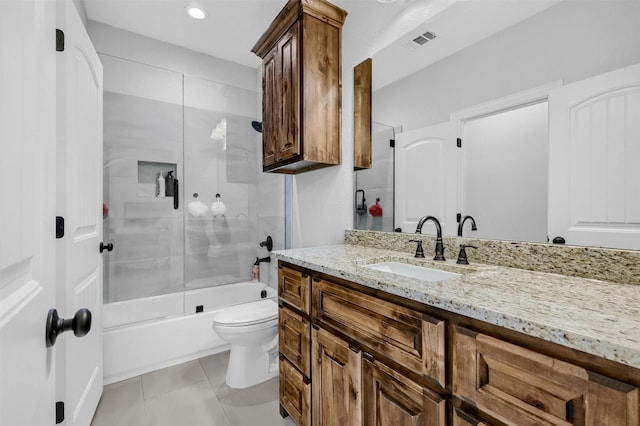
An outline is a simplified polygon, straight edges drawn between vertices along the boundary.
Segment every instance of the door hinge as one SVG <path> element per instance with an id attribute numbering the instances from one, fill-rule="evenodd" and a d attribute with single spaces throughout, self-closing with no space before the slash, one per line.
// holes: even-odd
<path id="1" fill-rule="evenodd" d="M 395 139 L 391 139 L 389 140 L 390 146 L 391 148 L 395 148 Z"/>
<path id="2" fill-rule="evenodd" d="M 56 51 L 60 52 L 64 51 L 65 37 L 64 33 L 61 29 L 56 29 Z"/>
<path id="3" fill-rule="evenodd" d="M 462 147 L 462 142 L 461 138 L 457 138 L 456 143 L 457 143 L 457 147 L 460 148 Z"/>
<path id="4" fill-rule="evenodd" d="M 59 239 L 64 237 L 64 218 L 60 216 L 56 216 L 56 227 L 55 231 L 56 239 Z"/>
<path id="5" fill-rule="evenodd" d="M 64 416 L 64 402 L 62 401 L 57 401 L 56 404 L 56 424 L 59 424 L 63 422 L 65 417 Z"/>
<path id="6" fill-rule="evenodd" d="M 456 222 L 459 223 L 460 223 L 460 222 L 462 218 L 461 215 L 462 217 L 461 213 L 457 213 L 456 216 Z"/>

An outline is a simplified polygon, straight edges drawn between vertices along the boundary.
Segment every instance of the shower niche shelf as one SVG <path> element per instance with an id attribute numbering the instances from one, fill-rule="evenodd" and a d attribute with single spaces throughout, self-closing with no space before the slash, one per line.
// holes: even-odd
<path id="1" fill-rule="evenodd" d="M 173 171 L 174 177 L 177 175 L 177 164 L 173 163 L 142 161 L 137 161 L 137 196 L 145 198 L 166 198 L 164 197 L 156 197 L 156 188 L 158 175 L 162 171 L 164 176 L 166 176 L 168 171 Z M 166 199 L 171 199 L 171 196 Z"/>

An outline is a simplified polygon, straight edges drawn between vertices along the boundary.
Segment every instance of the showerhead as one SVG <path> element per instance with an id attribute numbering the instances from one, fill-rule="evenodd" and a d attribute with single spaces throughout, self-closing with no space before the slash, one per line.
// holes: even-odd
<path id="1" fill-rule="evenodd" d="M 254 130 L 260 133 L 262 133 L 262 122 L 256 121 L 252 121 L 251 124 Z"/>

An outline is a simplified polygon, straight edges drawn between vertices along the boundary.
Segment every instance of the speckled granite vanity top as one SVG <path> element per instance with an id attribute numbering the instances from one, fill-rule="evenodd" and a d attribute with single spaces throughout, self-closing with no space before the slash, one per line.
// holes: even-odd
<path id="1" fill-rule="evenodd" d="M 437 262 L 413 258 L 410 254 L 383 249 L 345 244 L 339 245 L 275 251 L 276 258 L 306 268 L 331 275 L 452 312 L 500 326 L 634 367 L 640 368 L 640 286 L 621 284 L 498 266 L 473 264 L 466 266 L 456 265 L 455 261 Z M 361 265 L 390 260 L 418 264 L 431 268 L 460 273 L 457 277 L 438 282 L 428 282 L 366 268 Z"/>

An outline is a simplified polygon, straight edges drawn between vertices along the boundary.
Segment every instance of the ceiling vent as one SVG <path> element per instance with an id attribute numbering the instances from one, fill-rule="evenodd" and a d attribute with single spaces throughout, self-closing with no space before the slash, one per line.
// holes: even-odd
<path id="1" fill-rule="evenodd" d="M 414 50 L 426 44 L 430 41 L 436 38 L 438 36 L 434 32 L 428 31 L 422 34 L 421 34 L 404 44 L 406 48 L 407 47 Z"/>

